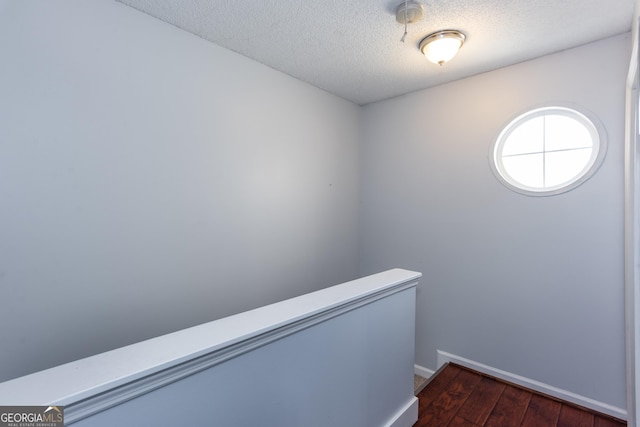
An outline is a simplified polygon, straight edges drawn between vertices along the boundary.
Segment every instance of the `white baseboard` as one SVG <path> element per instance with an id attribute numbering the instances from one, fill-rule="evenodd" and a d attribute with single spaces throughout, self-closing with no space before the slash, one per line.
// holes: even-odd
<path id="1" fill-rule="evenodd" d="M 568 391 L 531 379 L 524 377 L 482 364 L 462 357 L 438 350 L 437 362 L 438 368 L 448 362 L 452 362 L 492 376 L 563 400 L 624 420 L 627 420 L 627 411 L 623 409 Z"/>
<path id="2" fill-rule="evenodd" d="M 384 427 L 411 427 L 417 422 L 418 418 L 418 399 L 414 397 L 400 410 L 394 416 Z"/>
<path id="3" fill-rule="evenodd" d="M 414 364 L 414 374 L 428 379 L 429 378 L 436 372 L 434 371 L 429 369 L 416 364 L 415 366 Z"/>

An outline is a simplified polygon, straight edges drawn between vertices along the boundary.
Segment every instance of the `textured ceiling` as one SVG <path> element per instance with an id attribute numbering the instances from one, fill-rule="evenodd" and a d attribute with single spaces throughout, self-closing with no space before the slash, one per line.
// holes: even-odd
<path id="1" fill-rule="evenodd" d="M 440 84 L 623 33 L 631 29 L 635 0 L 421 0 L 426 13 L 420 22 L 409 25 L 409 33 L 404 44 L 400 42 L 404 29 L 395 19 L 395 10 L 401 0 L 117 0 L 171 24 L 358 104 L 364 104 Z M 416 47 L 420 40 L 430 32 L 447 28 L 458 29 L 467 34 L 467 41 L 457 56 L 450 62 L 441 67 L 428 62 Z"/>

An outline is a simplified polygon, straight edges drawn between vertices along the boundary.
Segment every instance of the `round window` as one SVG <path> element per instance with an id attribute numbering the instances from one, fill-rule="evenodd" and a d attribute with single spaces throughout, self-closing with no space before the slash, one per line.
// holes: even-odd
<path id="1" fill-rule="evenodd" d="M 573 189 L 589 178 L 597 170 L 603 159 L 606 151 L 605 142 L 593 121 L 583 114 L 571 108 L 554 106 L 532 110 L 518 117 L 507 125 L 500 134 L 493 147 L 493 167 L 497 177 L 510 188 L 525 194 L 536 195 L 549 195 L 561 193 Z"/>

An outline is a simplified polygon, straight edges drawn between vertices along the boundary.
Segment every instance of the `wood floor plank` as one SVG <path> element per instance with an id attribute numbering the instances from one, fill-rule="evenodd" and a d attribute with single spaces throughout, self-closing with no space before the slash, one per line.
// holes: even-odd
<path id="1" fill-rule="evenodd" d="M 534 394 L 531 399 L 523 420 L 521 426 L 522 427 L 552 427 L 557 425 L 561 407 L 561 403 L 536 394 Z"/>
<path id="2" fill-rule="evenodd" d="M 507 385 L 491 378 L 483 377 L 482 379 L 474 389 L 462 408 L 458 411 L 457 415 L 475 424 L 483 426 L 489 417 Z"/>
<path id="3" fill-rule="evenodd" d="M 521 387 L 454 364 L 450 364 L 442 368 L 430 382 L 417 396 L 419 400 L 419 420 L 413 427 L 627 427 L 626 422 L 610 418 L 609 416 L 575 406 Z"/>
<path id="4" fill-rule="evenodd" d="M 625 426 L 628 424 L 621 422 L 620 422 L 606 418 L 597 416 L 595 418 L 594 427 L 620 427 Z"/>
<path id="5" fill-rule="evenodd" d="M 451 422 L 446 426 L 449 427 L 482 427 L 482 424 L 476 424 L 469 421 L 459 416 L 455 416 Z"/>
<path id="6" fill-rule="evenodd" d="M 562 405 L 559 417 L 557 427 L 594 427 L 594 415 L 590 413 L 580 409 L 574 407 L 569 405 Z"/>
<path id="7" fill-rule="evenodd" d="M 444 390 L 451 380 L 453 380 L 462 369 L 456 365 L 448 364 L 433 378 L 417 396 L 419 400 L 419 414 L 423 413 L 425 408 L 427 408 L 440 394 Z"/>
<path id="8" fill-rule="evenodd" d="M 422 414 L 419 414 L 419 421 L 413 427 L 444 427 L 453 419 L 457 412 L 467 399 L 475 387 L 480 381 L 482 377 L 467 370 L 460 370 L 456 376 L 449 382 L 445 390 L 442 391 L 430 405 L 425 408 Z"/>
<path id="9" fill-rule="evenodd" d="M 483 427 L 494 427 L 519 426 L 529 405 L 529 403 L 532 397 L 532 393 L 510 385 L 507 385 L 486 422 Z"/>

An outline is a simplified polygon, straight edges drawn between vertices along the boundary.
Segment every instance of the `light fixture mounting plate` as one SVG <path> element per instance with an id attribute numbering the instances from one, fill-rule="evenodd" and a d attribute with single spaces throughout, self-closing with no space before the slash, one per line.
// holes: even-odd
<path id="1" fill-rule="evenodd" d="M 396 10 L 396 20 L 401 24 L 409 24 L 417 22 L 423 17 L 424 11 L 422 4 L 418 2 L 414 1 L 404 1 L 400 4 L 399 4 Z"/>

